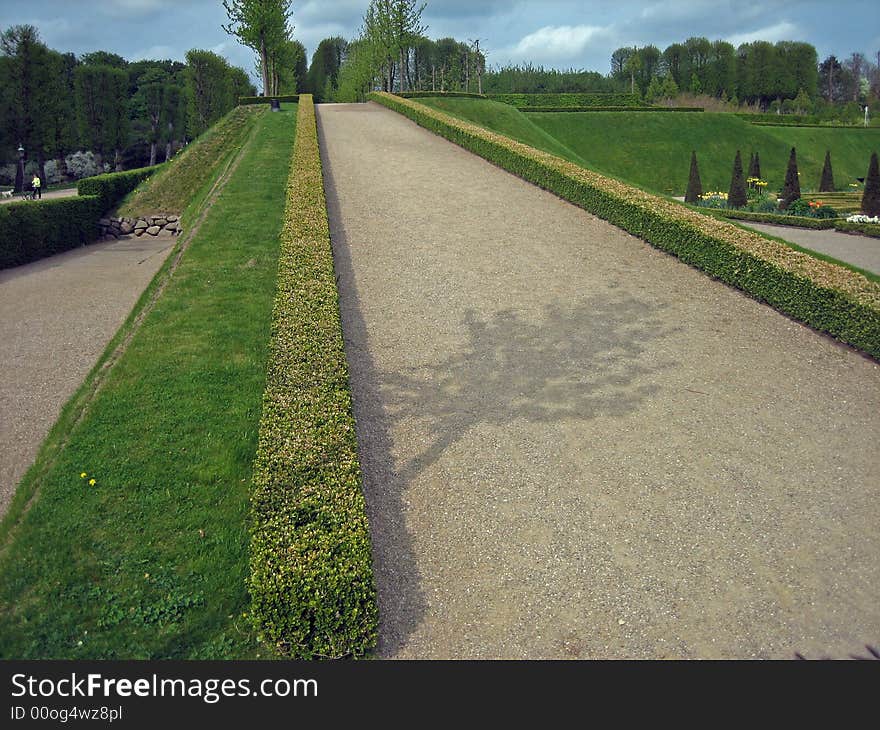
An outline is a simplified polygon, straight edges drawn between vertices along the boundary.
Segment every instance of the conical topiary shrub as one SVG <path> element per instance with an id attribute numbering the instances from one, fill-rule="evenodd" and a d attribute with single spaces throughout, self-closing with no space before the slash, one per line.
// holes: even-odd
<path id="1" fill-rule="evenodd" d="M 757 153 L 750 153 L 750 159 L 748 175 L 749 178 L 760 178 L 759 170 L 757 162 Z"/>
<path id="2" fill-rule="evenodd" d="M 826 153 L 826 154 L 820 182 L 818 190 L 821 192 L 833 192 L 835 188 L 830 155 L 830 149 Z"/>
<path id="3" fill-rule="evenodd" d="M 747 191 L 743 171 L 740 151 L 738 150 L 735 157 L 731 183 L 727 201 L 729 207 L 735 208 L 744 207 L 747 203 Z"/>
<path id="4" fill-rule="evenodd" d="M 690 167 L 690 171 L 688 185 L 685 197 L 685 203 L 698 204 L 703 193 L 696 155 L 695 151 L 692 151 L 692 155 Z"/>
<path id="5" fill-rule="evenodd" d="M 780 208 L 784 210 L 788 208 L 790 204 L 801 197 L 797 165 L 796 152 L 795 148 L 792 148 L 786 173 L 781 197 Z"/>
<path id="6" fill-rule="evenodd" d="M 756 178 L 761 179 L 761 169 L 760 164 L 759 153 L 756 151 L 754 155 L 754 167 L 752 176 Z"/>
<path id="7" fill-rule="evenodd" d="M 868 171 L 865 181 L 865 185 L 862 203 L 862 213 L 869 216 L 880 216 L 880 170 L 878 170 L 878 158 L 877 153 L 872 153 Z"/>

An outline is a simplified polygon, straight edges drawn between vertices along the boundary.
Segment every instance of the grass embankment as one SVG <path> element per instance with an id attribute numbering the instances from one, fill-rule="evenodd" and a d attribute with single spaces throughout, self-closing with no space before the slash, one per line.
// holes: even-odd
<path id="1" fill-rule="evenodd" d="M 835 180 L 841 189 L 866 173 L 871 152 L 880 149 L 880 130 L 758 127 L 732 114 L 712 113 L 699 114 L 666 112 L 522 113 L 506 105 L 480 100 L 458 99 L 425 99 L 419 101 L 568 160 L 651 191 L 669 195 L 683 195 L 686 189 L 691 149 L 696 151 L 704 190 L 728 191 L 735 152 L 739 149 L 747 162 L 749 153 L 756 151 L 760 154 L 762 173 L 771 190 L 781 188 L 791 147 L 796 147 L 803 191 L 818 188 L 826 150 L 831 150 Z"/>
<path id="2" fill-rule="evenodd" d="M 189 217 L 181 206 L 187 207 L 190 213 L 201 206 L 220 170 L 230 162 L 253 127 L 256 119 L 267 110 L 260 107 L 244 106 L 233 109 L 195 141 L 191 143 L 150 179 L 142 184 L 125 199 L 119 208 L 118 215 L 134 218 L 165 213 L 183 214 L 189 224 Z"/>
<path id="3" fill-rule="evenodd" d="M 531 115 L 528 116 L 515 107 L 504 103 L 482 99 L 426 97 L 418 99 L 419 103 L 445 112 L 455 117 L 481 125 L 541 150 L 554 154 L 579 164 L 585 164 L 584 160 L 565 145 L 531 121 Z"/>
<path id="4" fill-rule="evenodd" d="M 248 495 L 264 386 L 286 175 L 294 133 L 294 109 L 283 113 L 233 117 L 256 125 L 240 163 L 182 257 L 177 270 L 77 423 L 76 409 L 69 403 L 32 469 L 27 473 L 0 531 L 0 656 L 7 658 L 228 658 L 253 656 L 259 650 L 244 614 L 248 609 Z M 235 153 L 232 134 L 221 147 L 221 160 Z M 71 403 L 88 391 L 99 365 Z M 201 187 L 211 187 L 211 177 L 199 177 Z"/>

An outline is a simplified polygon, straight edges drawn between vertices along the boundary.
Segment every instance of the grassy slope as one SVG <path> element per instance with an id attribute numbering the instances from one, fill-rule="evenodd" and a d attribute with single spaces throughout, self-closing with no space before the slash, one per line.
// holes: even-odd
<path id="1" fill-rule="evenodd" d="M 260 117 L 250 149 L 187 251 L 174 277 L 40 484 L 40 494 L 0 556 L 0 657 L 69 658 L 230 657 L 253 655 L 255 649 L 241 614 L 246 608 L 248 491 L 263 393 L 284 194 L 296 109 Z M 79 475 L 84 471 L 98 480 L 92 488 Z M 24 500 L 18 500 L 12 509 L 20 514 Z"/>
<path id="2" fill-rule="evenodd" d="M 536 125 L 531 120 L 531 115 L 524 114 L 514 107 L 506 104 L 487 100 L 475 100 L 463 98 L 428 98 L 418 98 L 419 103 L 440 110 L 464 120 L 481 125 L 529 145 L 580 164 L 586 164 L 582 158 L 553 136 Z"/>
<path id="3" fill-rule="evenodd" d="M 691 149 L 697 151 L 704 190 L 728 190 L 736 150 L 740 148 L 746 170 L 751 152 L 759 152 L 763 176 L 771 190 L 781 188 L 791 146 L 797 147 L 802 189 L 817 189 L 826 149 L 831 151 L 836 184 L 842 188 L 866 172 L 871 152 L 880 148 L 880 130 L 758 127 L 729 114 L 634 113 L 598 113 L 530 114 L 529 118 L 580 156 L 591 168 L 653 191 L 671 195 L 683 195 L 687 184 Z"/>

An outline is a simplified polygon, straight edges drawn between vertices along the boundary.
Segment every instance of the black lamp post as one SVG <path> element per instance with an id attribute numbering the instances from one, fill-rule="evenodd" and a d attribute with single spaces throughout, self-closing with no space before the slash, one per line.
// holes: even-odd
<path id="1" fill-rule="evenodd" d="M 24 161 L 25 151 L 21 143 L 18 148 L 19 159 L 19 163 L 16 175 L 14 190 L 19 193 L 23 191 L 24 187 Z"/>

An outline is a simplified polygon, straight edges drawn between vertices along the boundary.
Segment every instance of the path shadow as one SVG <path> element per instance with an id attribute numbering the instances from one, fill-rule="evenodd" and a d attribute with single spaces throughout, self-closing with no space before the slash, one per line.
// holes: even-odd
<path id="1" fill-rule="evenodd" d="M 446 450 L 473 427 L 485 423 L 504 427 L 517 420 L 550 424 L 568 419 L 586 421 L 600 416 L 621 417 L 632 413 L 659 389 L 660 372 L 676 363 L 654 353 L 651 343 L 673 332 L 657 308 L 626 294 L 611 291 L 583 296 L 577 303 L 547 306 L 537 315 L 526 316 L 512 309 L 485 315 L 469 310 L 461 321 L 465 341 L 436 362 L 406 371 L 382 372 L 372 357 L 334 177 L 321 128 L 319 115 L 318 129 L 347 360 L 351 376 L 363 484 L 371 530 L 380 615 L 378 656 L 396 656 L 426 617 L 427 607 L 412 536 L 407 529 L 405 495 L 415 478 L 438 461 Z M 411 419 L 425 425 L 431 437 L 422 451 L 401 465 L 394 462 L 392 433 L 395 425 Z"/>

